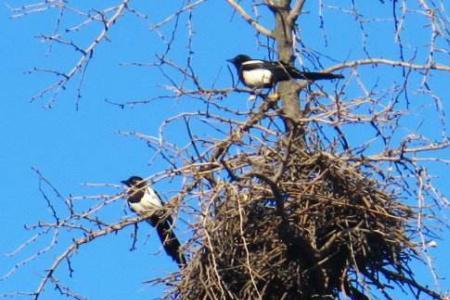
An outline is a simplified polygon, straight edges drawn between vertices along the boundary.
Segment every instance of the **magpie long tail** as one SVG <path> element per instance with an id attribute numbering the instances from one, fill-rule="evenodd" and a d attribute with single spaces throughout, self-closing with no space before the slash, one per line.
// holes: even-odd
<path id="1" fill-rule="evenodd" d="M 165 220 L 161 220 L 154 225 L 162 244 L 165 251 L 180 267 L 186 264 L 186 260 L 185 257 L 181 251 L 181 245 L 178 239 L 173 231 L 172 225 L 171 218 L 166 218 Z"/>
<path id="2" fill-rule="evenodd" d="M 344 78 L 344 76 L 340 74 L 327 73 L 311 72 L 300 72 L 295 74 L 295 78 L 299 79 L 310 80 L 314 81 L 317 80 L 326 80 L 339 79 Z"/>

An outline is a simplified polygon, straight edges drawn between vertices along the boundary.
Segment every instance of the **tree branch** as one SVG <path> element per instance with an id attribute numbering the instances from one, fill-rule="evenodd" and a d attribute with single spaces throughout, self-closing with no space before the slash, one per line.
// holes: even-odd
<path id="1" fill-rule="evenodd" d="M 241 6 L 233 0 L 227 0 L 228 3 L 241 15 L 243 19 L 251 25 L 260 33 L 270 38 L 274 38 L 272 31 L 271 31 L 259 23 L 254 19 L 244 10 L 242 6 Z"/>
<path id="2" fill-rule="evenodd" d="M 288 16 L 288 19 L 290 23 L 294 23 L 300 14 L 306 1 L 304 0 L 297 0 L 297 1 L 294 6 L 291 10 Z"/>
<path id="3" fill-rule="evenodd" d="M 361 65 L 376 65 L 380 64 L 384 65 L 388 65 L 396 67 L 403 67 L 416 70 L 431 70 L 446 71 L 450 71 L 450 66 L 439 64 L 417 64 L 405 61 L 393 60 L 381 58 L 369 58 L 367 59 L 363 59 L 351 61 L 336 65 L 323 71 L 326 72 L 330 72 L 341 69 L 346 68 L 354 68 Z"/>

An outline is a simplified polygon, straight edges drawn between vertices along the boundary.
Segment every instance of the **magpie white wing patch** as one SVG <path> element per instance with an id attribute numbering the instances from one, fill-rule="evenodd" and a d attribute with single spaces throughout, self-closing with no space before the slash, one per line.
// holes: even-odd
<path id="1" fill-rule="evenodd" d="M 244 65 L 248 65 L 246 66 L 253 65 L 259 65 L 257 64 L 261 65 L 265 63 L 263 60 L 255 60 L 251 59 L 253 60 L 246 61 L 241 64 Z"/>
<path id="2" fill-rule="evenodd" d="M 251 70 L 245 70 L 242 72 L 242 76 L 244 81 L 246 85 L 256 87 L 261 87 L 265 85 L 270 85 L 272 82 L 272 73 L 270 70 L 264 69 L 255 69 Z"/>

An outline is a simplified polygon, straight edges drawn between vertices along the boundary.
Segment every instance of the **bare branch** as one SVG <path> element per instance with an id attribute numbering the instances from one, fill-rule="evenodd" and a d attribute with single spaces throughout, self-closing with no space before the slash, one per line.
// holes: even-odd
<path id="1" fill-rule="evenodd" d="M 385 58 L 369 58 L 367 59 L 362 59 L 354 61 L 351 61 L 336 65 L 323 71 L 326 72 L 330 72 L 341 69 L 346 68 L 354 68 L 363 65 L 388 65 L 396 67 L 402 67 L 415 70 L 432 70 L 445 71 L 450 72 L 450 65 L 445 65 L 432 63 L 424 64 L 420 64 L 404 61 L 384 59 Z"/>
<path id="2" fill-rule="evenodd" d="M 288 19 L 290 23 L 294 23 L 298 17 L 301 13 L 306 0 L 297 0 L 295 4 L 291 10 L 289 14 Z"/>
<path id="3" fill-rule="evenodd" d="M 89 62 L 94 55 L 94 51 L 100 43 L 101 44 L 107 37 L 107 33 L 117 22 L 125 12 L 131 0 L 123 0 L 121 4 L 117 5 L 114 9 L 113 15 L 109 18 L 105 15 L 102 15 L 104 27 L 91 43 L 91 44 L 84 48 L 74 46 L 73 42 L 68 42 L 50 37 L 45 37 L 48 39 L 66 44 L 76 48 L 82 54 L 78 61 L 71 69 L 66 72 L 61 72 L 60 75 L 61 79 L 54 83 L 32 97 L 32 101 L 45 96 L 50 93 L 56 95 L 63 90 L 64 90 L 69 81 L 77 74 L 84 73 Z"/>
<path id="4" fill-rule="evenodd" d="M 270 38 L 274 38 L 272 31 L 266 28 L 254 19 L 246 12 L 242 6 L 238 4 L 235 0 L 227 0 L 227 1 L 241 16 L 245 21 L 251 25 L 260 33 Z"/>

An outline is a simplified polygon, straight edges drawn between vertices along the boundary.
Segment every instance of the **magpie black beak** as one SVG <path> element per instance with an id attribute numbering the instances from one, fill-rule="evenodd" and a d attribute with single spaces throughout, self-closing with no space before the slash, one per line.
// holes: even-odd
<path id="1" fill-rule="evenodd" d="M 225 61 L 232 63 L 234 63 L 234 59 L 228 59 Z"/>
<path id="2" fill-rule="evenodd" d="M 129 184 L 128 180 L 124 180 L 120 181 L 120 182 L 127 186 L 129 186 Z"/>

